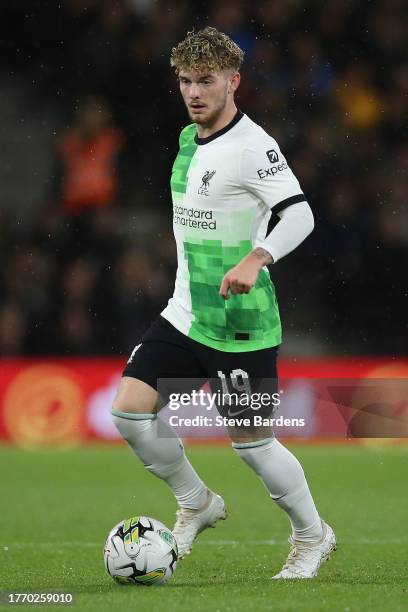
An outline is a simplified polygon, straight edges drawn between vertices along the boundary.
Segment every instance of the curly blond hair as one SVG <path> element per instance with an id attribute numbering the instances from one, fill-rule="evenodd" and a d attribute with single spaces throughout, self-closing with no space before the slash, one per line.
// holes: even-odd
<path id="1" fill-rule="evenodd" d="M 239 70 L 243 61 L 244 53 L 242 49 L 230 38 L 225 34 L 212 27 L 207 27 L 198 31 L 193 30 L 188 32 L 184 40 L 180 42 L 177 46 L 173 47 L 170 58 L 170 65 L 175 68 L 176 74 L 179 74 L 180 70 L 194 71 L 199 73 L 216 72 L 224 70 Z"/>

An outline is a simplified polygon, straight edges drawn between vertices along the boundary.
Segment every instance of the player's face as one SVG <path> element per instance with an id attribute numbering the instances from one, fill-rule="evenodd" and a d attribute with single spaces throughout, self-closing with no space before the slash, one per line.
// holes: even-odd
<path id="1" fill-rule="evenodd" d="M 227 106 L 229 98 L 232 100 L 233 94 L 236 88 L 234 79 L 239 81 L 239 74 L 226 71 L 220 72 L 199 73 L 191 71 L 184 71 L 180 70 L 179 76 L 180 90 L 187 108 L 190 118 L 194 123 L 205 126 L 210 126 L 216 122 L 218 118 Z"/>

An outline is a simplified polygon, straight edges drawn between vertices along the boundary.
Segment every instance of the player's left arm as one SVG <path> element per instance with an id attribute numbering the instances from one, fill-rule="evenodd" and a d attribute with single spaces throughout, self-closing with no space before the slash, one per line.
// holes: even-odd
<path id="1" fill-rule="evenodd" d="M 301 189 L 298 181 L 291 171 L 276 142 L 271 139 L 273 147 L 260 153 L 256 150 L 249 149 L 244 151 L 243 168 L 245 167 L 244 184 L 247 189 L 260 199 L 281 219 L 268 236 L 235 266 L 224 275 L 219 292 L 224 299 L 228 299 L 229 290 L 233 294 L 249 293 L 256 282 L 260 270 L 266 265 L 274 263 L 295 249 L 310 234 L 314 227 L 314 220 L 312 211 Z"/>

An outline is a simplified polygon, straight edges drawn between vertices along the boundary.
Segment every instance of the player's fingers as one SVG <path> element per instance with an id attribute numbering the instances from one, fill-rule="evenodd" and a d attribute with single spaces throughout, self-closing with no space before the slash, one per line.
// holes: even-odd
<path id="1" fill-rule="evenodd" d="M 231 283 L 230 281 L 230 286 L 231 294 L 236 295 L 238 292 L 239 294 L 238 287 L 238 283 L 236 281 L 232 281 Z"/>
<path id="2" fill-rule="evenodd" d="M 245 294 L 249 293 L 250 289 L 250 287 L 248 284 L 240 283 L 236 283 L 237 293 L 242 294 L 246 293 Z"/>
<path id="3" fill-rule="evenodd" d="M 235 295 L 244 293 L 245 291 L 245 285 L 236 281 L 232 283 L 231 284 L 231 293 Z"/>
<path id="4" fill-rule="evenodd" d="M 228 290 L 230 286 L 229 279 L 226 277 L 224 277 L 221 284 L 220 288 L 219 293 L 223 298 L 227 300 L 229 298 L 228 294 Z"/>

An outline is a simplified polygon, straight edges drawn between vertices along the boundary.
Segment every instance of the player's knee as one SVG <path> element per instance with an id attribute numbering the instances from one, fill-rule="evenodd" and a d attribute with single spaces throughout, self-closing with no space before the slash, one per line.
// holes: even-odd
<path id="1" fill-rule="evenodd" d="M 269 437 L 261 440 L 254 440 L 242 442 L 242 440 L 232 442 L 232 447 L 241 459 L 261 477 L 265 467 L 265 459 L 269 454 L 270 450 L 275 446 L 276 439 L 272 437 Z"/>
<path id="2" fill-rule="evenodd" d="M 242 426 L 228 426 L 228 433 L 234 447 L 235 443 L 239 448 L 240 444 L 251 446 L 256 446 L 264 440 L 273 438 L 273 429 L 269 426 L 257 426 L 251 425 L 246 427 Z"/>
<path id="3" fill-rule="evenodd" d="M 174 431 L 170 429 L 164 421 L 160 421 L 152 414 L 121 413 L 113 409 L 112 416 L 114 424 L 123 438 L 142 461 L 145 467 L 160 478 L 164 478 L 179 471 L 184 466 L 184 451 L 182 443 Z"/>
<path id="4" fill-rule="evenodd" d="M 114 401 L 112 405 L 112 415 L 116 412 L 133 415 L 154 414 L 154 408 L 150 404 L 146 405 L 143 401 L 139 401 L 136 399 L 131 399 L 121 398 Z"/>
<path id="5" fill-rule="evenodd" d="M 147 437 L 149 440 L 152 436 L 151 430 L 154 428 L 155 415 L 149 414 L 140 414 L 120 411 L 112 408 L 111 414 L 114 425 L 124 440 L 128 442 L 132 448 L 136 448 Z"/>

